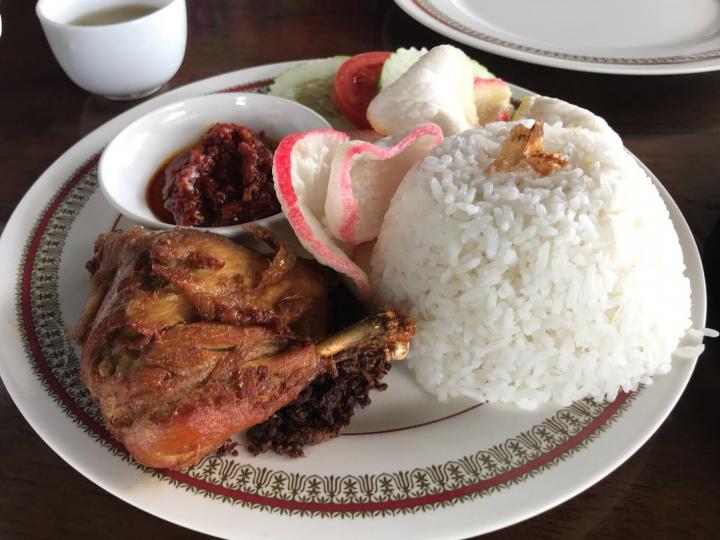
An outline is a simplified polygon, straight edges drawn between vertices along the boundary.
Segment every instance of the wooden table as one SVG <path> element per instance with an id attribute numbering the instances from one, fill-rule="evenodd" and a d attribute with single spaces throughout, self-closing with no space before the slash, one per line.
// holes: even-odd
<path id="1" fill-rule="evenodd" d="M 684 395 L 668 420 L 641 450 L 603 481 L 566 503 L 535 518 L 493 534 L 490 538 L 716 538 L 720 529 L 720 342 L 710 342 Z M 718 328 L 720 248 L 720 73 L 659 77 L 627 77 L 578 73 L 520 63 L 463 47 L 501 77 L 519 85 L 584 106 L 603 116 L 623 137 L 628 147 L 657 174 L 683 211 L 703 252 L 710 300 L 708 326 Z M 264 63 L 414 45 L 429 47 L 448 40 L 419 25 L 387 0 L 324 1 L 300 0 L 290 1 L 188 0 L 189 38 L 185 62 L 164 90 L 220 73 Z M 82 136 L 135 103 L 115 103 L 87 95 L 65 76 L 53 58 L 34 13 L 33 2 L 0 0 L 4 31 L 0 39 L 0 178 L 0 220 L 4 225 L 21 197 L 45 168 Z M 5 539 L 88 538 L 126 539 L 131 538 L 197 538 L 203 536 L 155 518 L 115 498 L 81 476 L 43 443 L 18 412 L 4 388 L 0 385 L 0 537 Z"/>

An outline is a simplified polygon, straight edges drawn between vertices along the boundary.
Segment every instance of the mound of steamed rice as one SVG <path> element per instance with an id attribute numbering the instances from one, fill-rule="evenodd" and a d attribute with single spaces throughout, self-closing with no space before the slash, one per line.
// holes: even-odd
<path id="1" fill-rule="evenodd" d="M 386 216 L 372 258 L 372 280 L 380 301 L 407 308 L 418 323 L 410 363 L 420 383 L 441 399 L 461 395 L 488 402 L 510 402 L 527 409 L 552 400 L 565 406 L 578 398 L 613 399 L 620 390 L 630 391 L 671 369 L 671 355 L 690 326 L 690 284 L 685 275 L 680 245 L 666 208 L 651 180 L 614 139 L 585 129 L 545 125 L 545 150 L 567 156 L 567 165 L 544 178 L 528 167 L 507 173 L 483 174 L 516 122 L 496 123 L 446 139 L 408 174 L 397 191 Z"/>

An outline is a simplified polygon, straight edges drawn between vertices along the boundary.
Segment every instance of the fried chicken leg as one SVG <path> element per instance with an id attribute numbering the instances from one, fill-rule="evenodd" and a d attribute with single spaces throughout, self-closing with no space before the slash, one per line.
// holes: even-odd
<path id="1" fill-rule="evenodd" d="M 274 248 L 274 254 L 262 255 L 217 235 L 184 229 L 148 234 L 138 228 L 99 236 L 89 267 L 94 289 L 76 328 L 75 337 L 82 346 L 81 377 L 99 405 L 109 430 L 139 462 L 152 467 L 186 467 L 221 445 L 231 435 L 262 422 L 292 401 L 319 376 L 336 376 L 339 363 L 359 351 L 384 361 L 403 358 L 415 328 L 408 317 L 388 310 L 324 341 L 327 324 L 328 276 L 320 266 L 297 258 L 282 244 L 260 230 L 256 233 Z"/>

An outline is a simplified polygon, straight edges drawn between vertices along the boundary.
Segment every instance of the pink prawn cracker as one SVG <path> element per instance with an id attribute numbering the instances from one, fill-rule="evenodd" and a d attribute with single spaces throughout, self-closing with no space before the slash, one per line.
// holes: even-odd
<path id="1" fill-rule="evenodd" d="M 433 124 L 423 124 L 410 131 L 404 136 L 380 141 L 376 144 L 363 141 L 350 141 L 347 133 L 331 130 L 317 130 L 290 135 L 282 140 L 276 149 L 273 166 L 273 174 L 277 195 L 287 219 L 304 248 L 320 262 L 347 276 L 353 282 L 359 299 L 368 300 L 372 294 L 367 274 L 353 259 L 357 246 L 376 238 L 393 194 L 409 169 L 444 139 L 441 129 Z"/>

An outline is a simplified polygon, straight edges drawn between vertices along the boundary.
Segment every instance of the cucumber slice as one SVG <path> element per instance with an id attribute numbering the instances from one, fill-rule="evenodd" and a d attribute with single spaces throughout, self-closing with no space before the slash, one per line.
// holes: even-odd
<path id="1" fill-rule="evenodd" d="M 473 76 L 477 78 L 495 78 L 495 75 L 492 73 L 484 66 L 475 60 L 469 58 L 472 68 L 473 72 Z"/>
<path id="2" fill-rule="evenodd" d="M 329 58 L 305 62 L 291 68 L 277 77 L 269 90 L 270 94 L 296 101 L 312 109 L 322 115 L 335 129 L 342 130 L 354 129 L 353 125 L 338 110 L 332 98 L 334 78 L 338 68 L 350 57 L 346 56 L 336 56 Z"/>
<path id="3" fill-rule="evenodd" d="M 381 90 L 393 83 L 411 67 L 422 56 L 429 51 L 425 48 L 417 49 L 413 47 L 409 48 L 400 48 L 390 55 L 383 65 L 380 77 L 378 83 L 378 88 Z"/>
<path id="4" fill-rule="evenodd" d="M 429 51 L 425 48 L 417 49 L 413 47 L 409 48 L 399 48 L 385 61 L 378 84 L 379 90 L 381 90 L 393 83 L 401 76 L 421 57 Z M 468 57 L 468 60 L 471 64 L 474 77 L 485 78 L 496 78 L 493 74 L 483 66 L 476 61 Z"/>

